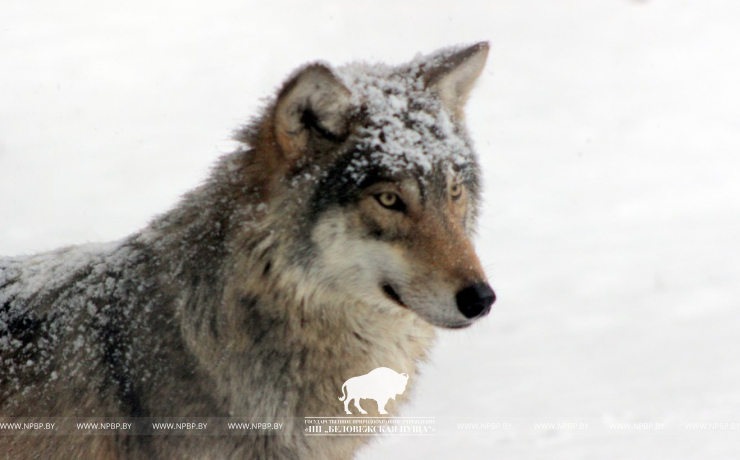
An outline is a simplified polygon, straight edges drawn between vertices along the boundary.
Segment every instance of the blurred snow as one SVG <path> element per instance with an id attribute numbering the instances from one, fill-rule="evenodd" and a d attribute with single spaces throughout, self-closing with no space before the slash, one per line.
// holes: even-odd
<path id="1" fill-rule="evenodd" d="M 686 431 L 686 422 L 740 423 L 740 309 L 740 138 L 737 125 L 740 93 L 740 3 L 727 1 L 462 1 L 284 2 L 130 0 L 125 2 L 27 0 L 0 3 L 0 255 L 19 255 L 70 244 L 118 239 L 138 229 L 204 178 L 216 155 L 230 150 L 229 132 L 248 119 L 289 72 L 305 61 L 319 59 L 340 64 L 357 58 L 398 63 L 443 46 L 489 39 L 492 46 L 488 65 L 469 103 L 468 124 L 485 166 L 486 202 L 478 246 L 499 298 L 491 317 L 469 331 L 443 334 L 405 415 L 436 416 L 442 421 L 513 422 L 517 430 L 455 433 L 427 438 L 409 437 L 383 438 L 361 452 L 361 459 L 657 459 L 736 458 L 740 450 L 739 430 Z M 531 430 L 533 421 L 566 422 L 581 419 L 604 425 L 613 422 L 666 423 L 666 431 Z"/>

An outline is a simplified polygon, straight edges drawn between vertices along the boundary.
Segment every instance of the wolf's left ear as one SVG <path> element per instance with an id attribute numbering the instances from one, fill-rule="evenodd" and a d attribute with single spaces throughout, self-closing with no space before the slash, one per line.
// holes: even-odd
<path id="1" fill-rule="evenodd" d="M 302 69 L 285 84 L 278 96 L 275 111 L 275 131 L 278 144 L 286 160 L 293 161 L 305 153 L 313 137 L 338 143 L 346 136 L 348 128 L 347 115 L 350 104 L 350 92 L 326 65 L 312 64 Z"/>
<path id="2" fill-rule="evenodd" d="M 484 68 L 489 50 L 489 42 L 481 42 L 451 54 L 443 51 L 437 56 L 432 57 L 432 65 L 424 74 L 426 87 L 435 91 L 443 103 L 450 112 L 462 117 L 462 111 L 468 96 L 477 78 Z"/>

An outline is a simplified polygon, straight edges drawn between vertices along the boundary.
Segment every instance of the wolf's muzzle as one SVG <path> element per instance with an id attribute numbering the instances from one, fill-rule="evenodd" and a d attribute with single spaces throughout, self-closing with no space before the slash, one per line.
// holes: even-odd
<path id="1" fill-rule="evenodd" d="M 477 283 L 460 290 L 456 295 L 456 300 L 458 308 L 463 315 L 469 319 L 485 316 L 490 311 L 491 305 L 495 302 L 496 298 L 495 293 L 487 283 Z"/>

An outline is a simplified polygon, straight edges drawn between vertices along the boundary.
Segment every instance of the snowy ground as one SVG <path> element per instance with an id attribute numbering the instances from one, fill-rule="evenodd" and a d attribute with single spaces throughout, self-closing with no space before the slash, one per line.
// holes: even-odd
<path id="1" fill-rule="evenodd" d="M 341 63 L 355 58 L 399 62 L 444 45 L 488 39 L 492 45 L 489 65 L 469 104 L 468 122 L 484 164 L 488 188 L 478 247 L 500 299 L 490 317 L 470 331 L 443 334 L 406 415 L 435 416 L 449 430 L 433 438 L 384 438 L 362 452 L 361 459 L 731 459 L 740 455 L 740 429 L 688 430 L 686 423 L 740 423 L 740 138 L 737 125 L 740 102 L 740 3 L 729 1 L 481 1 L 264 2 L 258 7 L 242 0 L 95 2 L 91 0 L 0 2 L 0 254 L 11 255 L 40 251 L 67 244 L 117 239 L 143 226 L 151 216 L 170 207 L 181 193 L 199 182 L 218 153 L 230 150 L 229 131 L 245 120 L 292 68 L 311 58 Z M 458 430 L 460 422 L 513 423 L 511 430 Z M 588 430 L 535 428 L 534 423 L 589 423 Z M 615 429 L 614 423 L 665 424 L 664 430 L 632 429 Z"/>

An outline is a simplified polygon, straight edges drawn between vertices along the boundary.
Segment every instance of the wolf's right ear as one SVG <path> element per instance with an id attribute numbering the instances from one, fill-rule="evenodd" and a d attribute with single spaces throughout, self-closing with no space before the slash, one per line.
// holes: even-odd
<path id="1" fill-rule="evenodd" d="M 305 153 L 313 136 L 338 143 L 345 138 L 348 131 L 347 115 L 350 105 L 350 92 L 326 65 L 312 64 L 301 70 L 286 83 L 278 95 L 275 111 L 275 132 L 277 141 L 285 160 L 294 161 Z"/>

